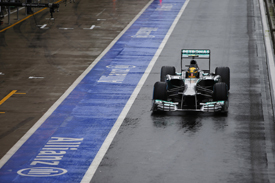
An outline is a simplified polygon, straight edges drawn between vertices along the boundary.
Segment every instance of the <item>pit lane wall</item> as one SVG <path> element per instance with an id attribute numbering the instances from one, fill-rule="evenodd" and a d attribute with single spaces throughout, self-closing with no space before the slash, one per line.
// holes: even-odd
<path id="1" fill-rule="evenodd" d="M 273 110 L 273 120 L 275 121 L 274 113 L 275 109 L 275 65 L 274 61 L 275 45 L 275 0 L 259 0 L 261 14 L 263 29 L 265 43 L 267 59 L 267 66 L 268 68 L 270 85 L 272 102 Z"/>
<path id="2" fill-rule="evenodd" d="M 274 47 L 275 41 L 275 0 L 263 0 L 264 2 L 265 10 L 267 17 L 268 24 L 270 33 L 271 33 L 270 35 L 272 40 L 272 44 L 274 53 L 275 53 L 275 45 Z"/>

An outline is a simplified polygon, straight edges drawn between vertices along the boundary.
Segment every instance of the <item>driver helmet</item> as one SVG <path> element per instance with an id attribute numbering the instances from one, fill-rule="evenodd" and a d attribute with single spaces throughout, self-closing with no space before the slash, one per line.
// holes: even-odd
<path id="1" fill-rule="evenodd" d="M 198 72 L 197 68 L 193 67 L 189 67 L 191 68 L 188 68 L 187 74 L 188 72 L 188 78 L 196 78 L 198 76 Z"/>

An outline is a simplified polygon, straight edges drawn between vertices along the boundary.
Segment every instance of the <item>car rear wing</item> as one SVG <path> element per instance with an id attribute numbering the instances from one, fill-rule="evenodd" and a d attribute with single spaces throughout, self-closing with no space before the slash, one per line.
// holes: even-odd
<path id="1" fill-rule="evenodd" d="M 210 73 L 210 50 L 208 49 L 182 49 L 181 52 L 181 71 L 183 71 L 184 70 L 183 65 L 183 59 L 207 59 L 209 62 L 209 70 L 203 70 L 206 72 Z"/>

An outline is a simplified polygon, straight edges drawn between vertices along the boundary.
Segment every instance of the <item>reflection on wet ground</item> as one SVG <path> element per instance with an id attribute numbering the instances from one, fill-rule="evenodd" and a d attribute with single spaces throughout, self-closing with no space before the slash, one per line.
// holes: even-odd
<path id="1" fill-rule="evenodd" d="M 155 127 L 164 127 L 162 128 L 176 124 L 187 131 L 195 132 L 199 131 L 199 130 L 205 121 L 213 121 L 215 125 L 216 130 L 224 129 L 227 125 L 227 113 L 212 113 L 192 112 L 161 112 L 159 113 L 152 113 L 151 116 L 153 122 Z"/>

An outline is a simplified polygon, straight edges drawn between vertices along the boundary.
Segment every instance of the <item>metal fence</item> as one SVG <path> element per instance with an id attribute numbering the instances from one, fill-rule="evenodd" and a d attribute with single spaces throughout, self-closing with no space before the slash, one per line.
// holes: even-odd
<path id="1" fill-rule="evenodd" d="M 45 7 L 29 7 L 11 6 L 0 6 L 0 20 L 5 17 L 8 17 L 8 23 L 10 26 L 10 15 L 15 13 L 17 14 L 17 18 L 15 19 L 19 20 L 19 11 L 25 11 L 24 15 L 22 16 L 26 16 L 28 15 L 36 12 Z M 57 1 L 58 0 L 21 0 L 23 1 L 17 0 L 0 0 L 0 2 L 13 3 L 23 3 L 27 4 L 31 3 L 36 4 L 44 4 L 53 3 Z"/>

